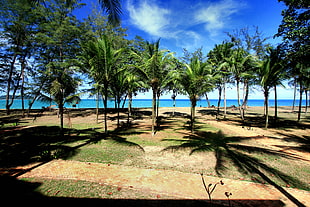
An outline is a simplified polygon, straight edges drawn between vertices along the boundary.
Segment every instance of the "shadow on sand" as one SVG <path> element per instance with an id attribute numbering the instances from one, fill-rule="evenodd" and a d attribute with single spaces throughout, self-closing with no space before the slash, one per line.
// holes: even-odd
<path id="1" fill-rule="evenodd" d="M 305 206 L 293 196 L 267 176 L 267 174 L 272 174 L 278 179 L 291 186 L 297 186 L 301 188 L 309 190 L 309 186 L 295 178 L 288 175 L 283 172 L 268 165 L 258 158 L 251 155 L 250 153 L 258 153 L 265 154 L 269 156 L 278 156 L 290 159 L 301 159 L 284 152 L 248 145 L 242 142 L 253 138 L 251 137 L 226 137 L 220 130 L 218 133 L 206 132 L 197 132 L 194 134 L 185 135 L 181 140 L 173 139 L 166 139 L 166 141 L 180 141 L 181 145 L 171 146 L 164 149 L 165 150 L 172 150 L 190 149 L 190 155 L 199 152 L 214 152 L 216 159 L 215 171 L 221 177 L 226 170 L 229 170 L 229 166 L 224 165 L 228 159 L 237 167 L 240 172 L 251 175 L 259 175 L 263 180 L 272 185 L 298 206 Z"/>

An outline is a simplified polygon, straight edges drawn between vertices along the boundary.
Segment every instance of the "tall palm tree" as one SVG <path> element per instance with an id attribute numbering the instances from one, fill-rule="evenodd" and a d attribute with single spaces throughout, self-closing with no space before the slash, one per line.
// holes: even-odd
<path id="1" fill-rule="evenodd" d="M 258 71 L 258 76 L 259 82 L 263 90 L 264 96 L 265 102 L 264 100 L 265 110 L 265 128 L 268 128 L 268 124 L 269 108 L 268 103 L 269 105 L 269 95 L 270 89 L 276 85 L 278 85 L 281 79 L 282 74 L 283 70 L 283 66 L 282 61 L 277 50 L 275 49 L 270 48 L 269 51 L 269 55 L 267 55 L 263 61 L 262 61 Z"/>
<path id="2" fill-rule="evenodd" d="M 190 63 L 189 64 L 185 64 L 185 68 L 184 69 L 180 71 L 179 80 L 180 85 L 181 83 L 182 89 L 187 95 L 188 95 L 191 102 L 191 117 L 190 124 L 191 132 L 194 132 L 195 110 L 197 100 L 201 95 L 205 94 L 209 87 L 210 89 L 210 84 L 209 80 L 211 79 L 211 70 L 208 66 L 210 65 L 206 62 L 201 62 L 197 57 L 193 57 Z"/>
<path id="3" fill-rule="evenodd" d="M 136 71 L 145 81 L 149 85 L 152 90 L 152 136 L 156 135 L 155 134 L 156 114 L 157 109 L 156 104 L 156 99 L 158 94 L 162 88 L 163 80 L 168 73 L 170 69 L 169 65 L 172 64 L 173 53 L 169 53 L 169 51 L 165 50 L 160 50 L 159 46 L 160 44 L 160 38 L 156 42 L 152 43 L 146 41 L 144 51 L 140 54 L 133 52 L 133 55 L 139 58 L 142 63 L 140 66 L 135 66 L 137 70 Z"/>
<path id="4" fill-rule="evenodd" d="M 234 50 L 233 50 L 230 56 L 231 57 L 226 57 L 224 61 L 224 64 L 228 66 L 236 82 L 237 94 L 238 106 L 240 114 L 242 121 L 244 121 L 244 115 L 242 109 L 242 107 L 240 101 L 240 83 L 243 76 L 247 75 L 245 70 L 245 66 L 248 60 L 250 60 L 251 55 L 246 54 L 246 51 L 241 48 L 239 48 Z"/>
<path id="5" fill-rule="evenodd" d="M 224 118 L 226 118 L 226 84 L 231 81 L 230 80 L 231 72 L 229 69 L 230 65 L 228 61 L 229 59 L 232 55 L 233 49 L 232 51 L 233 43 L 225 42 L 224 42 L 221 44 L 217 45 L 216 44 L 214 49 L 209 52 L 208 57 L 209 57 L 208 62 L 213 66 L 214 74 L 217 74 L 215 81 L 219 92 L 218 106 L 217 115 L 219 115 L 219 110 L 221 99 L 221 95 L 223 90 L 224 100 Z"/>
<path id="6" fill-rule="evenodd" d="M 120 59 L 123 49 L 115 50 L 112 45 L 112 41 L 105 35 L 98 39 L 92 40 L 84 44 L 82 44 L 83 52 L 81 56 L 82 61 L 89 67 L 89 72 L 90 76 L 94 79 L 95 83 L 97 83 L 98 89 L 102 95 L 103 99 L 104 111 L 104 127 L 106 135 L 107 133 L 107 102 L 109 95 L 109 91 L 113 75 L 115 75 L 115 68 Z"/>

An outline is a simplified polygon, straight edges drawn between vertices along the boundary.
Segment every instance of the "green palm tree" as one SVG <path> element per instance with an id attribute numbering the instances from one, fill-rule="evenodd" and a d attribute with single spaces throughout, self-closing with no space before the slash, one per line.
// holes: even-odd
<path id="1" fill-rule="evenodd" d="M 182 87 L 182 90 L 188 95 L 191 102 L 191 114 L 190 127 L 192 132 L 194 131 L 195 109 L 197 101 L 198 98 L 206 92 L 210 88 L 211 70 L 208 63 L 206 62 L 204 63 L 200 61 L 198 57 L 193 57 L 190 63 L 185 65 L 184 69 L 181 69 L 179 76 L 179 82 Z"/>
<path id="2" fill-rule="evenodd" d="M 67 73 L 63 73 L 60 77 L 56 77 L 51 83 L 49 87 L 49 94 L 51 95 L 50 99 L 55 102 L 58 106 L 59 110 L 60 122 L 61 133 L 63 133 L 63 121 L 64 107 L 65 103 L 69 103 L 74 104 L 80 102 L 79 94 L 77 93 L 77 89 L 79 85 L 80 81 L 81 82 L 79 78 L 75 78 L 71 75 Z"/>
<path id="3" fill-rule="evenodd" d="M 123 49 L 116 50 L 113 48 L 112 41 L 105 35 L 98 39 L 92 40 L 84 44 L 82 44 L 83 52 L 81 56 L 82 61 L 86 66 L 83 67 L 88 67 L 89 71 L 88 70 L 90 77 L 94 80 L 97 85 L 99 91 L 102 95 L 103 99 L 104 111 L 104 127 L 106 135 L 107 133 L 107 102 L 110 92 L 112 78 L 115 74 L 115 68 L 120 59 Z"/>
<path id="4" fill-rule="evenodd" d="M 138 75 L 133 73 L 129 71 L 127 71 L 125 80 L 126 84 L 128 99 L 128 117 L 127 121 L 129 125 L 129 120 L 132 114 L 132 99 L 134 94 L 141 89 L 145 87 L 147 87 L 147 85 L 142 81 Z"/>
<path id="5" fill-rule="evenodd" d="M 264 96 L 265 102 L 264 100 L 265 110 L 265 128 L 268 128 L 269 117 L 269 95 L 270 89 L 276 85 L 279 85 L 282 76 L 283 70 L 283 66 L 282 61 L 277 50 L 275 49 L 269 48 L 269 53 L 261 63 L 258 72 L 258 76 L 259 82 L 263 90 Z"/>
<path id="6" fill-rule="evenodd" d="M 209 57 L 208 61 L 212 66 L 214 72 L 213 73 L 217 75 L 214 78 L 214 82 L 215 80 L 219 93 L 218 106 L 217 113 L 217 117 L 219 114 L 219 110 L 221 99 L 221 95 L 223 91 L 224 95 L 224 118 L 226 118 L 226 85 L 229 81 L 230 83 L 231 72 L 229 69 L 229 64 L 228 60 L 232 55 L 233 49 L 232 51 L 233 44 L 228 42 L 224 42 L 221 44 L 217 45 L 216 44 L 214 49 L 209 52 L 208 57 Z"/>
<path id="7" fill-rule="evenodd" d="M 147 83 L 152 90 L 152 136 L 156 135 L 155 134 L 156 114 L 157 109 L 156 104 L 156 100 L 158 93 L 160 93 L 163 83 L 163 81 L 171 68 L 170 65 L 172 64 L 173 54 L 166 50 L 160 50 L 159 46 L 160 44 L 160 39 L 153 43 L 146 41 L 145 47 L 143 52 L 140 54 L 132 51 L 132 55 L 140 59 L 141 64 L 139 66 L 135 66 L 136 70 L 135 70 L 138 75 Z"/>
<path id="8" fill-rule="evenodd" d="M 247 75 L 245 70 L 245 66 L 250 59 L 251 55 L 247 55 L 246 51 L 241 48 L 240 48 L 233 50 L 230 56 L 231 57 L 225 58 L 224 63 L 228 67 L 234 78 L 236 82 L 237 94 L 238 106 L 240 114 L 242 121 L 244 121 L 244 115 L 242 109 L 242 107 L 240 101 L 240 84 L 242 77 Z"/>

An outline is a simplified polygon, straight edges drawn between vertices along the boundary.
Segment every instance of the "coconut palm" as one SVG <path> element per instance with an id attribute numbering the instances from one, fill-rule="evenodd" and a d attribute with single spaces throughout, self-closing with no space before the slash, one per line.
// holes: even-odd
<path id="1" fill-rule="evenodd" d="M 194 131 L 195 109 L 197 101 L 198 98 L 206 92 L 210 88 L 211 70 L 208 63 L 206 62 L 201 62 L 198 57 L 193 57 L 188 65 L 186 63 L 184 69 L 181 69 L 179 76 L 179 82 L 182 87 L 182 90 L 188 95 L 191 102 L 191 112 L 190 127 L 192 132 Z"/>
<path id="2" fill-rule="evenodd" d="M 135 74 L 131 72 L 127 71 L 125 80 L 126 84 L 128 99 L 128 117 L 127 121 L 129 124 L 129 120 L 131 116 L 132 112 L 132 99 L 134 94 L 138 91 L 144 87 L 147 87 L 145 83 Z"/>
<path id="3" fill-rule="evenodd" d="M 278 85 L 281 79 L 283 71 L 283 66 L 282 61 L 277 50 L 275 49 L 269 48 L 269 55 L 267 55 L 263 61 L 262 61 L 258 71 L 258 76 L 259 82 L 263 90 L 264 96 L 265 102 L 264 100 L 265 106 L 265 128 L 268 128 L 268 120 L 269 112 L 268 108 L 269 96 L 270 89 L 276 85 Z"/>
<path id="4" fill-rule="evenodd" d="M 61 133 L 63 133 L 63 121 L 64 107 L 65 103 L 69 103 L 74 104 L 80 102 L 79 94 L 77 94 L 77 89 L 79 85 L 80 81 L 79 78 L 72 77 L 71 75 L 67 73 L 63 73 L 60 77 L 55 78 L 51 83 L 49 87 L 49 94 L 51 95 L 50 100 L 56 102 L 59 108 L 60 123 Z"/>
<path id="5" fill-rule="evenodd" d="M 226 57 L 223 64 L 228 67 L 232 74 L 236 82 L 237 94 L 238 106 L 240 114 L 242 121 L 244 121 L 244 116 L 241 105 L 240 100 L 240 84 L 242 77 L 247 75 L 245 69 L 246 68 L 245 66 L 250 59 L 251 56 L 246 53 L 246 51 L 241 48 L 240 48 L 233 50 L 230 56 L 231 57 Z"/>
<path id="6" fill-rule="evenodd" d="M 109 97 L 109 91 L 113 75 L 115 75 L 115 68 L 120 59 L 123 49 L 115 50 L 112 45 L 112 41 L 105 35 L 98 39 L 92 40 L 84 44 L 82 44 L 83 52 L 81 56 L 82 61 L 85 65 L 89 67 L 89 73 L 90 77 L 94 80 L 98 87 L 98 89 L 102 95 L 103 99 L 104 111 L 104 127 L 106 135 L 107 133 L 107 101 Z"/>
<path id="7" fill-rule="evenodd" d="M 135 66 L 137 74 L 147 83 L 152 90 L 152 136 L 155 135 L 156 113 L 157 109 L 156 104 L 156 100 L 158 93 L 160 93 L 165 78 L 168 74 L 169 70 L 171 69 L 170 65 L 172 64 L 173 54 L 166 50 L 160 50 L 159 46 L 160 44 L 160 38 L 156 42 L 152 43 L 146 41 L 145 47 L 143 52 L 139 54 L 136 52 L 132 52 L 132 55 L 138 58 L 142 62 L 139 66 Z"/>

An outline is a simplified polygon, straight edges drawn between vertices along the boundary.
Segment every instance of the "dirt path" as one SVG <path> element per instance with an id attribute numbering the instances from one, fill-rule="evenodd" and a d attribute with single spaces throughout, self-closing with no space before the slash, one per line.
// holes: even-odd
<path id="1" fill-rule="evenodd" d="M 166 170 L 144 169 L 124 166 L 95 163 L 90 163 L 74 161 L 54 160 L 29 171 L 18 178 L 32 177 L 54 179 L 60 179 L 81 180 L 117 186 L 124 188 L 130 188 L 140 190 L 146 190 L 163 194 L 172 195 L 184 199 L 208 199 L 207 195 L 202 183 L 202 179 L 200 174 L 195 174 Z M 236 180 L 208 176 L 204 176 L 206 184 L 214 184 L 222 180 L 225 185 L 218 185 L 216 189 L 212 195 L 213 199 L 217 199 L 226 200 L 225 192 L 232 192 L 231 198 L 237 206 L 239 201 L 250 206 L 285 206 L 295 206 L 288 198 L 272 186 Z M 306 206 L 310 206 L 310 192 L 289 188 L 283 189 L 304 204 Z M 26 169 L 33 167 L 28 165 L 20 168 Z M 253 201 L 261 201 L 258 205 Z"/>

